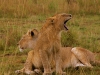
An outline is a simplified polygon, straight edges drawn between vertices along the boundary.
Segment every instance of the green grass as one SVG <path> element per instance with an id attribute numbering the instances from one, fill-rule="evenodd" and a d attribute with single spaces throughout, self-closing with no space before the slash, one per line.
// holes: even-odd
<path id="1" fill-rule="evenodd" d="M 0 21 L 0 75 L 15 75 L 14 71 L 18 69 L 21 69 L 24 65 L 24 63 L 26 59 L 28 51 L 24 52 L 25 53 L 20 53 L 16 45 L 19 40 L 23 34 L 27 32 L 28 29 L 37 28 L 39 30 L 45 21 L 45 20 L 49 15 L 46 16 L 42 15 L 36 15 L 28 18 L 1 18 Z M 80 46 L 89 49 L 91 51 L 95 52 L 99 52 L 100 50 L 100 19 L 100 15 L 83 15 L 73 15 L 73 18 L 69 21 L 67 25 L 69 29 L 69 31 L 65 32 L 62 33 L 62 38 L 61 43 L 62 41 L 62 46 L 73 46 L 71 47 Z M 86 68 L 85 69 L 81 68 L 78 70 L 76 70 L 72 68 L 66 69 L 67 75 L 99 75 L 100 73 L 100 67 L 96 66 L 91 70 L 90 70 Z M 96 57 L 100 60 L 100 56 Z M 51 5 L 50 9 L 52 9 L 53 6 Z"/>

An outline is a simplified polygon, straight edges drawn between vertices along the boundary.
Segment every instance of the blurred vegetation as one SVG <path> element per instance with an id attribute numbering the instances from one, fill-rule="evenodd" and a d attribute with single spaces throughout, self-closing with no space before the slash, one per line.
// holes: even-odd
<path id="1" fill-rule="evenodd" d="M 49 14 L 49 15 L 51 14 L 55 14 L 63 12 L 67 13 L 76 14 L 82 14 L 80 15 L 89 14 L 100 14 L 100 0 L 0 0 L 0 17 L 28 17 L 32 15 L 41 15 L 39 14 L 43 15 L 43 14 L 45 15 Z"/>
<path id="2" fill-rule="evenodd" d="M 99 31 L 100 33 L 99 27 L 100 29 L 100 16 L 97 15 L 93 16 L 82 16 L 80 17 L 76 15 L 75 17 L 73 14 L 73 18 L 69 21 L 67 25 L 69 29 L 67 32 L 62 32 L 61 42 L 62 46 L 66 47 L 69 46 L 76 47 L 74 46 L 79 46 L 92 50 L 90 51 L 94 51 L 96 52 L 100 51 L 100 46 L 99 39 L 100 41 L 100 36 L 98 35 L 100 35 Z M 17 47 L 17 45 L 16 45 L 19 40 L 23 34 L 27 32 L 27 30 L 34 28 L 38 29 L 39 30 L 44 23 L 46 18 L 47 17 L 41 16 L 33 16 L 33 17 L 25 19 L 1 19 L 0 22 L 1 26 L 0 24 L 0 51 L 2 51 L 6 49 Z"/>

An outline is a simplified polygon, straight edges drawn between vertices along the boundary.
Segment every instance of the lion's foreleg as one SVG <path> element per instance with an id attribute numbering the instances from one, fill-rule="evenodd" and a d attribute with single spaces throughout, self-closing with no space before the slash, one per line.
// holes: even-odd
<path id="1" fill-rule="evenodd" d="M 55 57 L 56 63 L 56 71 L 57 75 L 66 75 L 66 73 L 62 71 L 62 62 L 60 52 L 57 52 L 55 56 L 57 57 Z"/>
<path id="2" fill-rule="evenodd" d="M 24 66 L 25 67 L 20 70 L 16 70 L 15 72 L 16 74 L 23 73 L 30 74 L 34 74 L 34 71 L 32 71 L 32 64 L 28 59 L 28 57 L 24 65 Z"/>
<path id="3" fill-rule="evenodd" d="M 56 61 L 56 72 L 61 73 L 62 72 L 61 65 L 61 59 L 60 54 L 56 53 L 56 59 L 55 57 Z"/>
<path id="4" fill-rule="evenodd" d="M 47 52 L 44 50 L 39 50 L 39 52 L 41 59 L 44 69 L 44 71 L 43 75 L 52 75 L 51 68 L 48 56 L 47 57 Z"/>
<path id="5" fill-rule="evenodd" d="M 33 63 L 32 62 L 32 58 L 34 54 L 33 50 L 32 52 L 31 50 L 28 54 L 27 60 L 26 61 L 24 65 L 25 69 L 25 73 L 28 74 L 34 74 L 36 72 L 32 71 L 32 67 Z"/>
<path id="6" fill-rule="evenodd" d="M 23 69 L 17 70 L 15 72 L 16 74 L 23 73 L 24 73 L 25 69 L 26 68 L 21 68 Z"/>
<path id="7" fill-rule="evenodd" d="M 18 74 L 19 73 L 24 73 L 29 74 L 33 73 L 32 68 L 32 59 L 33 51 L 30 51 L 28 54 L 27 60 L 26 61 L 24 65 L 24 66 L 25 67 L 20 70 L 17 70 L 14 72 Z"/>
<path id="8" fill-rule="evenodd" d="M 56 71 L 57 75 L 66 75 L 66 73 L 62 71 L 62 63 L 61 54 L 60 49 L 61 51 L 60 47 L 60 43 L 58 42 L 56 42 L 55 44 L 54 51 L 56 52 L 54 52 L 56 64 Z"/>

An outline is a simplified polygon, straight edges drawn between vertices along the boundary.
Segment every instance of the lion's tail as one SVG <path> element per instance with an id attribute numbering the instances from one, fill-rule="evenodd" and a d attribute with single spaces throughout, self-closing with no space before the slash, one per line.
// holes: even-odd
<path id="1" fill-rule="evenodd" d="M 100 61 L 96 60 L 92 62 L 92 65 L 95 66 L 100 66 Z"/>

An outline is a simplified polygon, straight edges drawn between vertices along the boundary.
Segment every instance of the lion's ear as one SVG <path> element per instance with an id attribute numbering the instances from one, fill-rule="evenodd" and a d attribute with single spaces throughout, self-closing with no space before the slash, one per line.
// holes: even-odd
<path id="1" fill-rule="evenodd" d="M 48 21 L 52 24 L 56 23 L 55 22 L 56 17 L 55 19 L 55 17 L 51 17 L 46 20 Z"/>

